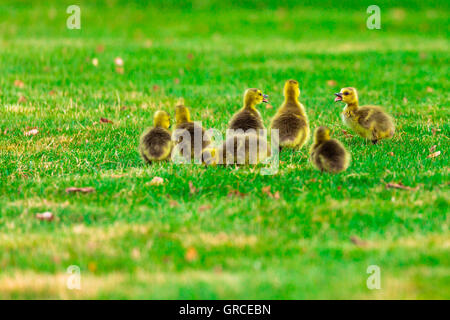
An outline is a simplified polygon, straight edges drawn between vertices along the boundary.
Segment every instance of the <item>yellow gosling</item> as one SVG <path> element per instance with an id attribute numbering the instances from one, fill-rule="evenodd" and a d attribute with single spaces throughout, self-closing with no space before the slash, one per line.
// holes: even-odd
<path id="1" fill-rule="evenodd" d="M 340 92 L 335 94 L 336 96 L 335 101 L 341 101 L 347 104 L 346 105 L 342 113 L 342 119 L 345 125 L 352 129 L 359 135 L 364 138 L 371 140 L 374 145 L 381 139 L 391 138 L 394 135 L 395 127 L 391 116 L 384 111 L 381 107 L 369 105 L 359 107 L 358 95 L 355 88 L 348 87 L 346 88 L 342 88 Z"/>
<path id="2" fill-rule="evenodd" d="M 279 133 L 279 142 L 280 148 L 296 148 L 300 149 L 308 140 L 310 133 L 309 125 L 307 115 L 306 115 L 304 106 L 298 101 L 300 94 L 299 83 L 295 80 L 287 80 L 284 86 L 284 96 L 285 98 L 283 103 L 272 120 L 270 128 L 272 129 L 277 129 Z"/>
<path id="3" fill-rule="evenodd" d="M 205 133 L 204 128 L 200 125 L 191 121 L 190 113 L 188 108 L 183 105 L 176 106 L 175 117 L 176 123 L 175 130 L 173 133 L 173 141 L 175 141 L 175 144 L 180 151 L 190 148 L 190 153 L 192 159 L 196 155 L 201 156 L 202 150 L 206 148 L 210 143 L 210 139 Z M 184 142 L 184 137 L 183 135 L 185 129 L 189 134 L 190 139 Z M 194 135 L 200 135 L 199 140 L 202 143 L 198 143 L 197 149 L 194 142 L 197 137 Z"/>
<path id="4" fill-rule="evenodd" d="M 253 129 L 258 134 L 260 129 L 265 129 L 262 118 L 259 112 L 256 108 L 257 105 L 263 103 L 267 103 L 268 95 L 263 94 L 261 90 L 254 88 L 245 90 L 243 107 L 235 114 L 234 114 L 229 123 L 229 129 L 233 129 L 236 130 L 241 129 L 245 132 L 250 129 Z"/>

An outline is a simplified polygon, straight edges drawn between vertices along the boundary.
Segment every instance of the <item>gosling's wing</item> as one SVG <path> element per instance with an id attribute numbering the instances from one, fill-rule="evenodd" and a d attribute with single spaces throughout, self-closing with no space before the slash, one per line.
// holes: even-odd
<path id="1" fill-rule="evenodd" d="M 328 165 L 329 170 L 334 172 L 338 172 L 343 170 L 347 168 L 349 159 L 349 155 L 343 144 L 337 140 L 331 139 L 324 143 L 324 148 L 322 154 L 326 157 Z"/>
<path id="2" fill-rule="evenodd" d="M 381 108 L 377 106 L 364 106 L 359 109 L 360 114 L 359 123 L 364 127 L 377 133 L 377 135 L 381 134 L 383 136 L 387 136 L 394 133 L 394 124 L 391 116 L 387 113 Z"/>
<path id="3" fill-rule="evenodd" d="M 298 115 L 290 113 L 285 113 L 280 115 L 277 119 L 274 120 L 272 129 L 278 129 L 279 131 L 280 143 L 287 141 L 294 143 L 301 139 L 300 135 L 304 135 L 306 139 L 306 132 L 308 128 L 308 124 L 306 120 L 302 117 Z"/>
<path id="4" fill-rule="evenodd" d="M 240 111 L 239 111 L 233 115 L 229 122 L 228 127 L 230 129 L 235 129 L 236 125 L 236 119 L 238 119 L 242 117 L 241 115 L 242 111 L 241 109 Z"/>
<path id="5" fill-rule="evenodd" d="M 240 129 L 244 130 L 244 132 L 250 129 L 256 130 L 264 128 L 261 117 L 257 114 L 251 112 L 247 110 L 243 110 L 235 114 L 235 115 L 230 122 L 229 127 L 231 129 L 237 130 Z"/>
<path id="6" fill-rule="evenodd" d="M 322 158 L 320 156 L 320 149 L 321 145 L 313 145 L 310 150 L 310 160 L 312 164 L 320 170 L 323 170 Z"/>
<path id="7" fill-rule="evenodd" d="M 355 113 L 357 120 L 358 124 L 362 127 L 369 130 L 372 129 L 372 123 L 374 119 L 373 116 L 374 114 L 379 112 L 380 111 L 375 108 L 369 107 L 360 107 Z"/>

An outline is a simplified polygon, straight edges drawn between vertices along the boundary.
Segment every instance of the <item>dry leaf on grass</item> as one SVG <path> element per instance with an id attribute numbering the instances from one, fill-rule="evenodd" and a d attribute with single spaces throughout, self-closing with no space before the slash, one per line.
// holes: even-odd
<path id="1" fill-rule="evenodd" d="M 17 103 L 19 104 L 26 103 L 27 101 L 27 100 L 24 96 L 20 96 L 18 99 Z"/>
<path id="2" fill-rule="evenodd" d="M 150 184 L 152 186 L 158 186 L 163 184 L 164 183 L 164 179 L 160 177 L 156 176 L 150 181 L 149 185 Z"/>
<path id="3" fill-rule="evenodd" d="M 56 91 L 52 90 L 50 92 L 49 90 L 49 95 L 52 96 L 54 96 L 56 93 Z"/>
<path id="4" fill-rule="evenodd" d="M 126 176 L 128 175 L 124 173 L 122 174 L 112 174 L 111 173 L 110 178 L 118 179 L 116 178 L 121 178 Z"/>
<path id="5" fill-rule="evenodd" d="M 389 189 L 389 188 L 398 189 L 406 190 L 417 191 L 419 188 L 419 186 L 418 186 L 414 188 L 407 186 L 403 185 L 401 182 L 397 183 L 391 182 L 386 184 L 386 188 Z"/>
<path id="6" fill-rule="evenodd" d="M 265 186 L 267 187 L 263 187 L 261 190 L 263 193 L 269 196 L 270 196 L 272 195 L 270 189 L 272 188 L 269 186 Z"/>
<path id="7" fill-rule="evenodd" d="M 427 156 L 427 158 L 434 158 L 438 157 L 441 153 L 441 151 L 437 151 L 433 153 L 432 153 Z"/>
<path id="8" fill-rule="evenodd" d="M 226 196 L 231 197 L 235 196 L 243 198 L 247 196 L 247 194 L 243 193 L 238 190 L 233 190 L 229 191 L 228 195 Z"/>
<path id="9" fill-rule="evenodd" d="M 342 130 L 342 132 L 346 138 L 352 138 L 353 136 L 353 135 L 349 133 L 345 130 Z"/>
<path id="10" fill-rule="evenodd" d="M 336 86 L 337 85 L 337 81 L 335 80 L 327 80 L 327 85 L 330 86 Z"/>
<path id="11" fill-rule="evenodd" d="M 196 187 L 195 188 L 193 184 L 190 180 L 189 182 L 189 185 L 190 193 L 193 194 L 197 192 L 198 190 Z"/>
<path id="12" fill-rule="evenodd" d="M 52 221 L 54 218 L 53 214 L 50 212 L 44 212 L 42 213 L 37 213 L 35 217 L 39 220 L 48 221 Z"/>
<path id="13" fill-rule="evenodd" d="M 266 109 L 273 109 L 273 106 L 270 104 L 266 104 Z"/>
<path id="14" fill-rule="evenodd" d="M 39 133 L 38 129 L 34 128 L 30 130 L 25 132 L 24 133 L 25 136 L 33 136 Z"/>
<path id="15" fill-rule="evenodd" d="M 19 88 L 24 88 L 24 86 L 25 86 L 23 81 L 16 79 L 14 82 L 14 86 L 18 87 Z"/>
<path id="16" fill-rule="evenodd" d="M 436 134 L 436 132 L 440 132 L 442 130 L 438 128 L 432 128 L 431 130 L 434 137 Z"/>
<path id="17" fill-rule="evenodd" d="M 431 152 L 431 153 L 435 151 L 437 147 L 437 145 L 433 145 L 433 146 L 429 148 L 429 152 Z"/>
<path id="18" fill-rule="evenodd" d="M 367 242 L 363 240 L 362 241 L 359 237 L 355 236 L 351 236 L 350 238 L 351 242 L 357 246 L 362 247 L 366 246 L 367 244 Z"/>
<path id="19" fill-rule="evenodd" d="M 112 123 L 114 122 L 106 118 L 101 117 L 103 118 L 100 118 L 100 122 L 103 123 Z"/>
<path id="20" fill-rule="evenodd" d="M 408 103 L 408 99 L 405 97 L 404 96 L 403 101 L 405 104 Z"/>
<path id="21" fill-rule="evenodd" d="M 212 206 L 208 204 L 204 205 L 203 205 L 198 208 L 199 213 L 200 212 L 203 212 L 208 210 L 212 208 Z"/>
<path id="22" fill-rule="evenodd" d="M 180 83 L 180 79 L 179 78 L 175 78 L 174 81 L 175 84 L 179 84 Z"/>
<path id="23" fill-rule="evenodd" d="M 178 202 L 174 200 L 170 200 L 169 202 L 169 206 L 172 208 L 180 206 L 179 205 L 179 203 Z"/>
<path id="24" fill-rule="evenodd" d="M 153 85 L 152 88 L 153 92 L 154 90 L 155 92 L 160 90 L 160 86 L 156 85 Z"/>
<path id="25" fill-rule="evenodd" d="M 122 67 L 116 67 L 115 70 L 118 74 L 124 74 L 124 68 Z"/>
<path id="26" fill-rule="evenodd" d="M 394 156 L 394 153 L 393 152 L 389 152 L 388 155 L 390 156 Z"/>
<path id="27" fill-rule="evenodd" d="M 267 187 L 263 187 L 261 191 L 265 194 L 271 198 L 276 199 L 280 199 L 280 196 L 279 191 L 276 191 L 273 195 L 271 191 L 271 186 L 265 186 Z"/>
<path id="28" fill-rule="evenodd" d="M 198 259 L 198 254 L 195 248 L 191 247 L 189 247 L 186 252 L 185 255 L 185 257 L 186 261 L 190 262 L 194 261 Z"/>
<path id="29" fill-rule="evenodd" d="M 429 93 L 431 93 L 435 90 L 433 88 L 428 86 L 426 89 L 426 91 Z"/>
<path id="30" fill-rule="evenodd" d="M 95 188 L 91 187 L 80 187 L 82 188 L 74 187 L 70 187 L 65 189 L 66 193 L 90 193 L 95 192 Z"/>
<path id="31" fill-rule="evenodd" d="M 92 61 L 92 65 L 96 67 L 98 66 L 99 62 L 100 61 L 96 58 L 93 58 Z"/>

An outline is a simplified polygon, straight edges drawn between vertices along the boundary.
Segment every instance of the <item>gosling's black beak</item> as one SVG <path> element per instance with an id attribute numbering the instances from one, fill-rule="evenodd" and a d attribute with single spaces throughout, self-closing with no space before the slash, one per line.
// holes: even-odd
<path id="1" fill-rule="evenodd" d="M 267 103 L 269 102 L 268 98 L 269 96 L 265 94 L 264 93 L 262 102 Z"/>
<path id="2" fill-rule="evenodd" d="M 342 101 L 342 93 L 336 93 L 334 94 L 336 97 L 334 101 L 336 102 L 339 101 Z"/>

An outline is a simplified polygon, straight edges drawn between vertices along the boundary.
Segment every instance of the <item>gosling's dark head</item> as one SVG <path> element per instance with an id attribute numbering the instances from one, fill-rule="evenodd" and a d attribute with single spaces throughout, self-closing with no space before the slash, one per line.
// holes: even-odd
<path id="1" fill-rule="evenodd" d="M 315 130 L 314 137 L 315 143 L 319 143 L 327 141 L 331 139 L 330 135 L 331 133 L 331 132 L 329 128 L 325 126 L 320 126 Z"/>

